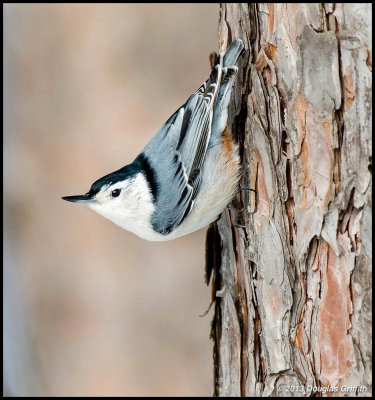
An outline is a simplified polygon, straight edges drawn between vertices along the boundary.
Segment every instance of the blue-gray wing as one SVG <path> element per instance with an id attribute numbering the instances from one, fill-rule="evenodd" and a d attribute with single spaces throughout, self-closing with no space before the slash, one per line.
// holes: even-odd
<path id="1" fill-rule="evenodd" d="M 151 221 L 154 229 L 159 233 L 167 234 L 179 225 L 190 211 L 199 188 L 201 177 L 201 171 L 210 138 L 214 104 L 217 96 L 221 78 L 223 57 L 219 56 L 217 65 L 213 69 L 209 78 L 187 101 L 183 106 L 174 113 L 144 149 L 143 153 L 147 158 L 156 177 L 157 189 L 154 200 L 155 208 Z"/>
<path id="2" fill-rule="evenodd" d="M 176 228 L 190 212 L 199 189 L 202 176 L 202 168 L 210 139 L 215 103 L 221 104 L 221 99 L 227 91 L 227 87 L 229 83 L 228 78 L 237 71 L 234 67 L 243 49 L 243 43 L 239 40 L 235 40 L 224 55 L 219 55 L 208 79 L 203 84 L 187 101 L 183 106 L 174 113 L 144 149 L 143 153 L 147 158 L 155 177 L 157 189 L 154 194 L 155 209 L 152 215 L 151 222 L 156 232 L 167 234 Z M 224 84 L 223 90 L 219 91 L 222 83 Z M 221 125 L 215 121 L 215 126 Z"/>

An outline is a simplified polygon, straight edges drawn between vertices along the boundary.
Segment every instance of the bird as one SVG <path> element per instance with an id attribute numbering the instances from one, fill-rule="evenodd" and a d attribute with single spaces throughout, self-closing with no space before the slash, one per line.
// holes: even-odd
<path id="1" fill-rule="evenodd" d="M 229 104 L 235 77 L 238 71 L 237 62 L 244 51 L 244 45 L 240 39 L 235 39 L 224 53 L 219 53 L 208 78 L 168 120 L 142 150 L 133 162 L 95 181 L 88 192 L 83 195 L 66 196 L 61 199 L 71 202 L 85 204 L 90 208 L 119 226 L 148 241 L 162 241 L 174 239 L 201 229 L 216 220 L 233 198 L 236 192 L 240 177 L 240 160 L 238 147 L 227 125 Z"/>

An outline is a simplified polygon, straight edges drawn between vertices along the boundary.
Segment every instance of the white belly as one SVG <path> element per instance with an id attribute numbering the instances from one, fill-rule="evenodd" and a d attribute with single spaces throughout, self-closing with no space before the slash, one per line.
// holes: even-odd
<path id="1" fill-rule="evenodd" d="M 147 239 L 150 240 L 170 240 L 188 234 L 204 227 L 213 222 L 229 203 L 232 199 L 235 193 L 239 179 L 239 159 L 237 147 L 235 145 L 229 154 L 224 155 L 220 145 L 208 150 L 206 157 L 200 188 L 198 195 L 194 202 L 193 208 L 181 225 L 168 235 L 161 235 L 156 239 Z"/>

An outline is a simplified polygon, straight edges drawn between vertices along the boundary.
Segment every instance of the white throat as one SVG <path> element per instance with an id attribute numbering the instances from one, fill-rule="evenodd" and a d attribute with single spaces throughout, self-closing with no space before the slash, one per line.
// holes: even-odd
<path id="1" fill-rule="evenodd" d="M 111 190 L 118 188 L 122 188 L 122 192 L 119 198 L 111 199 L 108 195 L 102 198 L 98 195 L 97 199 L 97 203 L 88 204 L 89 207 L 101 215 L 108 219 L 122 228 L 132 232 L 141 237 L 147 240 L 160 240 L 160 235 L 154 232 L 150 223 L 152 214 L 154 210 L 151 193 L 145 177 L 142 173 L 138 173 L 135 177 L 131 178 L 125 188 L 124 183 L 120 182 L 116 185 L 111 186 Z"/>

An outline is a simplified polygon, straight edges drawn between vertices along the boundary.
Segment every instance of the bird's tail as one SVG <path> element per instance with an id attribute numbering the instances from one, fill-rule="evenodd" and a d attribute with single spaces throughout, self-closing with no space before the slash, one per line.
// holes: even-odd
<path id="1" fill-rule="evenodd" d="M 228 113 L 228 106 L 234 81 L 235 75 L 237 74 L 238 68 L 236 64 L 244 49 L 243 43 L 240 39 L 236 39 L 228 48 L 223 58 L 223 62 L 222 77 L 220 87 L 215 106 L 212 124 L 212 130 L 211 134 L 210 145 L 213 146 L 216 144 L 221 143 L 222 137 L 221 137 L 227 123 Z"/>
<path id="2" fill-rule="evenodd" d="M 237 40 L 233 41 L 227 50 L 224 56 L 223 63 L 223 67 L 228 67 L 235 66 L 237 62 L 238 59 L 244 50 L 244 46 L 242 40 L 239 39 L 235 39 Z"/>

